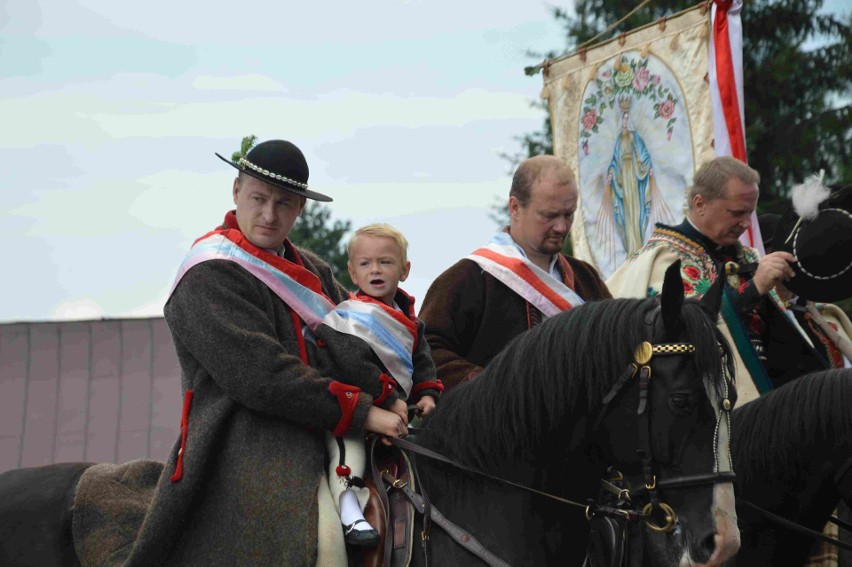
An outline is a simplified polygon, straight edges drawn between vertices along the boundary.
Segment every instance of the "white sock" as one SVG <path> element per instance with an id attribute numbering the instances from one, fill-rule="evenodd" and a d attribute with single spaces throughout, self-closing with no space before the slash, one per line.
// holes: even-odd
<path id="1" fill-rule="evenodd" d="M 352 524 L 358 520 L 365 520 L 359 502 L 355 493 L 352 489 L 346 489 L 340 495 L 339 500 L 341 521 L 343 525 L 348 525 Z M 354 529 L 358 531 L 372 529 L 372 525 L 365 521 L 358 524 Z"/>

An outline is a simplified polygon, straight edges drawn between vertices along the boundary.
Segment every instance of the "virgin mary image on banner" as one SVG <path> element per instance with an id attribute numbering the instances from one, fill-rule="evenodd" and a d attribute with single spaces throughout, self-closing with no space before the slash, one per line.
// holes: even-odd
<path id="1" fill-rule="evenodd" d="M 628 255 L 638 250 L 643 245 L 643 236 L 647 229 L 651 206 L 651 196 L 658 193 L 653 175 L 653 163 L 649 152 L 641 136 L 629 126 L 629 118 L 632 99 L 624 95 L 618 102 L 621 113 L 621 132 L 616 139 L 612 159 L 608 170 L 605 190 L 614 201 L 612 211 L 621 242 Z"/>
<path id="2" fill-rule="evenodd" d="M 585 229 L 595 262 L 603 273 L 608 273 L 643 246 L 656 221 L 674 225 L 683 219 L 684 192 L 693 169 L 693 151 L 688 119 L 678 83 L 666 65 L 650 54 L 628 51 L 604 61 L 596 68 L 594 78 L 586 86 L 580 111 L 578 161 L 579 184 L 583 201 Z"/>

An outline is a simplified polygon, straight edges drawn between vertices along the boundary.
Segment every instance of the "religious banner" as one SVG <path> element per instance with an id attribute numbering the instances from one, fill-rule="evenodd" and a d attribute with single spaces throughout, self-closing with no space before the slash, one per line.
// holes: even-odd
<path id="1" fill-rule="evenodd" d="M 713 144 L 714 127 L 708 71 L 708 49 L 711 30 L 709 13 L 703 4 L 575 54 L 543 63 L 543 98 L 548 104 L 552 123 L 554 154 L 566 162 L 577 174 L 580 197 L 572 233 L 574 255 L 595 265 L 605 279 L 631 254 L 640 248 L 653 230 L 654 223 L 680 224 L 686 211 L 685 193 L 699 164 L 715 156 Z"/>

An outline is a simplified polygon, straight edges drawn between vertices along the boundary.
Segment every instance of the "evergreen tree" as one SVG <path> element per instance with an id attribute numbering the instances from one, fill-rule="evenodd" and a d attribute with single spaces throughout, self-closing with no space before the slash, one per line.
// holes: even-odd
<path id="1" fill-rule="evenodd" d="M 304 209 L 295 224 L 289 235 L 290 240 L 301 247 L 309 249 L 317 254 L 330 265 L 338 281 L 349 290 L 354 290 L 354 285 L 347 270 L 348 254 L 346 244 L 343 238 L 351 229 L 351 220 L 336 220 L 332 223 L 330 218 L 331 214 L 330 208 L 315 201 L 308 200 Z"/>
<path id="2" fill-rule="evenodd" d="M 304 209 L 296 221 L 288 236 L 290 241 L 317 254 L 330 265 L 337 280 L 348 289 L 354 289 L 354 285 L 349 275 L 347 267 L 348 255 L 343 238 L 351 229 L 351 220 L 335 220 L 332 224 L 330 208 L 312 200 L 308 200 Z M 236 162 L 247 153 L 255 144 L 258 136 L 250 135 L 243 138 L 241 142 L 240 150 L 232 154 L 232 160 Z"/>
<path id="3" fill-rule="evenodd" d="M 749 164 L 761 173 L 761 210 L 783 210 L 788 205 L 790 187 L 823 168 L 829 180 L 848 183 L 850 176 L 849 156 L 852 139 L 852 106 L 849 95 L 852 84 L 852 58 L 850 54 L 852 15 L 820 13 L 824 0 L 754 0 L 746 3 L 742 12 L 746 144 Z M 622 0 L 577 0 L 574 14 L 556 7 L 552 13 L 565 29 L 567 53 L 574 50 L 626 15 L 627 10 Z M 624 22 L 598 40 L 604 40 L 695 5 L 694 1 L 658 0 L 640 9 Z M 548 116 L 541 130 L 519 137 L 523 149 L 509 159 L 515 164 L 528 156 L 553 152 L 552 132 Z M 537 57 L 551 58 L 559 54 L 552 52 Z"/>

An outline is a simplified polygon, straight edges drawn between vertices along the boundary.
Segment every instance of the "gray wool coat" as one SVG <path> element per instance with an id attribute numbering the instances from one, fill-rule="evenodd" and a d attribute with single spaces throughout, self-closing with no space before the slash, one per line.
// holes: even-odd
<path id="1" fill-rule="evenodd" d="M 182 478 L 174 483 L 171 479 L 177 465 L 180 438 L 175 445 L 157 485 L 152 504 L 125 565 L 135 567 L 158 565 L 240 566 L 245 565 L 314 566 L 317 553 L 317 492 L 324 469 L 324 431 L 333 431 L 343 415 L 336 397 L 329 392 L 330 380 L 302 362 L 290 310 L 269 288 L 234 262 L 213 259 L 191 268 L 180 282 L 165 307 L 165 317 L 172 334 L 182 370 L 182 389 L 194 391 L 188 416 Z M 336 283 L 328 265 L 309 252 L 298 250 L 306 268 L 320 277 L 325 293 L 336 303 L 346 298 L 345 291 Z M 361 431 L 373 399 L 369 394 L 361 393 L 349 431 Z"/>

